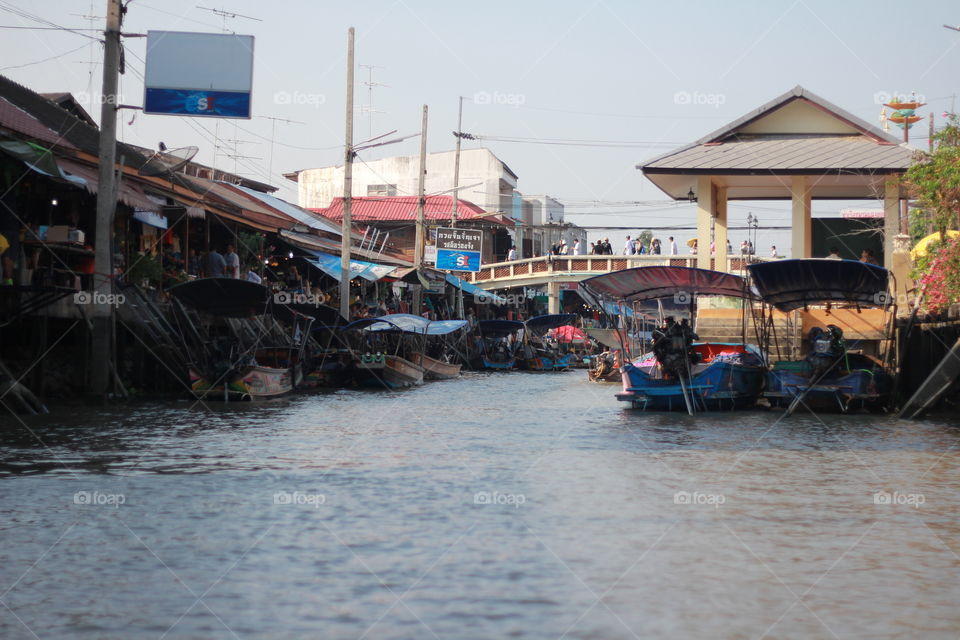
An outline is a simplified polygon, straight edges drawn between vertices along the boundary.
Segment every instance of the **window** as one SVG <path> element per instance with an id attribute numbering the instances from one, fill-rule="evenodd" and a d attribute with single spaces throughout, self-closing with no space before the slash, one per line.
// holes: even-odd
<path id="1" fill-rule="evenodd" d="M 397 195 L 397 184 L 372 184 L 367 186 L 367 197 L 388 197 Z"/>

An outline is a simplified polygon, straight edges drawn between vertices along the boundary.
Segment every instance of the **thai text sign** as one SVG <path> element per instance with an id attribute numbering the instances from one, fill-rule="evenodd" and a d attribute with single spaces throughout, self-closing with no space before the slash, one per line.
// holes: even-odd
<path id="1" fill-rule="evenodd" d="M 436 269 L 456 271 L 480 271 L 482 244 L 482 231 L 474 229 L 450 228 L 441 227 L 437 229 L 436 244 L 437 249 L 436 264 Z"/>

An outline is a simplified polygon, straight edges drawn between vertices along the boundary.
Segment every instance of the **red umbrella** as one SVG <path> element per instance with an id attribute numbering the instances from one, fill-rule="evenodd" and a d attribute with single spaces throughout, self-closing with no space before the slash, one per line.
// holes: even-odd
<path id="1" fill-rule="evenodd" d="M 564 325 L 551 330 L 548 335 L 554 339 L 561 343 L 585 343 L 589 340 L 584 332 L 580 329 L 571 325 Z"/>

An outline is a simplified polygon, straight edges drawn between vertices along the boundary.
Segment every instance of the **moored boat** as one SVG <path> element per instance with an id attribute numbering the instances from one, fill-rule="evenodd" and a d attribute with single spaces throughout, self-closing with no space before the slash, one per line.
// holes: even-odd
<path id="1" fill-rule="evenodd" d="M 757 348 L 742 344 L 722 344 L 698 342 L 694 327 L 684 319 L 679 323 L 668 317 L 663 325 L 653 332 L 652 353 L 636 362 L 630 358 L 628 341 L 622 337 L 623 364 L 620 368 L 622 391 L 615 396 L 640 410 L 696 412 L 706 410 L 737 409 L 753 406 L 763 389 L 766 368 L 763 357 Z M 598 308 L 605 308 L 607 300 L 630 304 L 669 297 L 690 302 L 690 318 L 695 319 L 696 300 L 701 296 L 721 296 L 749 299 L 750 293 L 742 277 L 710 270 L 667 266 L 653 266 L 629 269 L 593 277 L 581 283 L 581 290 Z"/>
<path id="2" fill-rule="evenodd" d="M 807 321 L 806 336 L 799 360 L 780 360 L 774 363 L 767 375 L 765 396 L 771 405 L 822 411 L 873 410 L 883 408 L 888 402 L 893 384 L 893 372 L 889 362 L 894 352 L 889 290 L 889 273 L 885 268 L 853 260 L 795 259 L 749 265 L 750 274 L 762 300 L 782 312 L 803 311 Z M 863 343 L 875 348 L 875 354 L 853 349 L 851 343 L 855 330 Z M 864 322 L 862 317 L 875 309 L 877 321 Z M 844 306 L 855 311 L 843 313 Z"/>
<path id="3" fill-rule="evenodd" d="M 462 364 L 456 363 L 451 363 L 436 359 L 419 352 L 414 352 L 410 354 L 412 362 L 422 367 L 425 371 L 425 378 L 431 380 L 442 380 L 456 378 L 460 376 Z"/>
<path id="4" fill-rule="evenodd" d="M 476 369 L 498 370 L 502 371 L 514 369 L 517 361 L 515 340 L 518 333 L 523 330 L 524 324 L 518 321 L 498 319 L 478 321 L 475 340 L 473 363 Z"/>

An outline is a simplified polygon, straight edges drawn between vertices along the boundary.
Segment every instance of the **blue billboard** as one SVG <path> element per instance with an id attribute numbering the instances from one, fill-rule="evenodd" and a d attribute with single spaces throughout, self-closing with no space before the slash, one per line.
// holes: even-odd
<path id="1" fill-rule="evenodd" d="M 455 271 L 479 271 L 481 266 L 482 238 L 482 231 L 477 229 L 449 228 L 437 228 L 436 245 L 437 253 L 435 265 L 437 269 Z"/>

